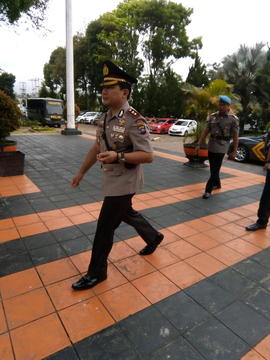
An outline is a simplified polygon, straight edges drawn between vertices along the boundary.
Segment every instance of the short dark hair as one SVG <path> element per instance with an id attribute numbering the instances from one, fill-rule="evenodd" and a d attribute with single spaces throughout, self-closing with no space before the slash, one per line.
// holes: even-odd
<path id="1" fill-rule="evenodd" d="M 128 89 L 129 91 L 129 95 L 128 93 L 127 99 L 129 99 L 131 94 L 131 85 L 128 83 L 122 82 L 124 83 L 120 83 L 118 84 L 121 90 L 122 89 Z"/>

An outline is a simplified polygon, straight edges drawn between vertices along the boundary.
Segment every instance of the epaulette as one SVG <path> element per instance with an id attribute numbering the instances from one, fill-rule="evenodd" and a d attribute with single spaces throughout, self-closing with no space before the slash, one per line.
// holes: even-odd
<path id="1" fill-rule="evenodd" d="M 141 117 L 141 114 L 134 109 L 135 108 L 130 107 L 127 112 L 129 114 L 133 117 L 135 118 L 140 117 Z"/>
<path id="2" fill-rule="evenodd" d="M 239 119 L 235 114 L 231 113 L 228 114 L 233 117 L 237 120 L 239 120 Z"/>

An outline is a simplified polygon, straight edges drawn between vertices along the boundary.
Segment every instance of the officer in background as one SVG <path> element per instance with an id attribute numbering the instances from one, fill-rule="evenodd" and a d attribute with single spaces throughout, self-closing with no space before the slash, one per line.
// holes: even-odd
<path id="1" fill-rule="evenodd" d="M 261 197 L 257 214 L 258 218 L 256 222 L 256 223 L 253 224 L 246 227 L 247 232 L 248 231 L 255 231 L 257 230 L 266 228 L 267 225 L 269 220 L 270 214 L 270 129 L 265 140 L 265 152 L 266 158 L 264 168 L 266 171 L 266 178 L 264 188 Z"/>
<path id="2" fill-rule="evenodd" d="M 237 117 L 230 112 L 231 99 L 225 95 L 221 95 L 219 98 L 219 111 L 210 115 L 207 121 L 207 125 L 195 148 L 195 149 L 199 150 L 200 146 L 204 141 L 209 133 L 210 137 L 208 144 L 208 157 L 210 165 L 210 177 L 206 185 L 205 192 L 203 195 L 203 199 L 208 199 L 210 196 L 213 189 L 221 189 L 220 175 L 219 177 L 220 170 L 224 156 L 227 153 L 231 137 L 233 140 L 233 151 L 228 155 L 229 159 L 235 159 L 238 143 L 239 121 Z"/>
<path id="3" fill-rule="evenodd" d="M 109 61 L 105 61 L 103 68 L 102 99 L 103 103 L 109 110 L 99 119 L 95 143 L 90 150 L 79 172 L 72 180 L 72 187 L 78 186 L 84 175 L 97 161 L 101 163 L 104 175 L 103 180 L 104 199 L 98 220 L 93 244 L 91 260 L 86 275 L 72 285 L 73 289 L 78 290 L 89 289 L 107 278 L 107 259 L 113 245 L 114 232 L 123 220 L 134 228 L 147 244 L 140 252 L 141 256 L 153 253 L 163 239 L 163 234 L 157 232 L 145 218 L 132 208 L 132 199 L 137 190 L 143 186 L 143 178 L 142 163 L 151 163 L 153 159 L 153 152 L 150 140 L 148 128 L 144 119 L 138 112 L 129 105 L 128 101 L 131 91 L 131 85 L 138 81 Z"/>

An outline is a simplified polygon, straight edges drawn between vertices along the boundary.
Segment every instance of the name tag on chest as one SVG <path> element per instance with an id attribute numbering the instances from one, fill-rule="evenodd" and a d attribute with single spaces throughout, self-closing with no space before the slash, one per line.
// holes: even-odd
<path id="1" fill-rule="evenodd" d="M 124 133 L 125 131 L 125 127 L 117 126 L 119 125 L 114 125 L 113 127 L 113 131 L 121 133 Z"/>

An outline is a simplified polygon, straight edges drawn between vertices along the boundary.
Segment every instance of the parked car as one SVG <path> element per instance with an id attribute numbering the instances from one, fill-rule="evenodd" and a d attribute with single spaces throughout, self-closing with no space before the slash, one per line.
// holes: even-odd
<path id="1" fill-rule="evenodd" d="M 169 130 L 169 135 L 184 136 L 191 133 L 196 130 L 197 126 L 197 122 L 194 120 L 182 119 L 180 119 L 172 125 Z"/>
<path id="2" fill-rule="evenodd" d="M 239 141 L 237 153 L 235 159 L 235 161 L 240 162 L 245 162 L 250 160 L 263 162 L 265 159 L 264 149 L 265 143 L 264 141 L 267 134 L 264 134 L 259 136 L 243 137 L 239 137 Z M 233 143 L 231 142 L 228 152 L 229 154 L 233 149 Z"/>
<path id="3" fill-rule="evenodd" d="M 93 125 L 97 125 L 98 121 L 103 113 L 102 112 L 98 112 L 94 119 L 93 119 L 92 123 Z"/>
<path id="4" fill-rule="evenodd" d="M 167 134 L 169 129 L 177 120 L 178 119 L 166 118 L 157 118 L 154 122 L 150 122 L 149 125 L 150 133 L 165 134 Z"/>
<path id="5" fill-rule="evenodd" d="M 78 123 L 82 122 L 81 121 L 82 116 L 87 112 L 85 111 L 80 111 L 79 117 L 78 115 L 77 118 L 74 120 Z"/>
<path id="6" fill-rule="evenodd" d="M 27 118 L 27 108 L 21 104 L 18 104 L 18 108 L 19 108 L 23 117 Z"/>
<path id="7" fill-rule="evenodd" d="M 87 112 L 81 116 L 80 121 L 82 123 L 89 124 L 93 124 L 93 121 L 97 115 L 98 114 L 100 113 L 97 112 Z"/>

